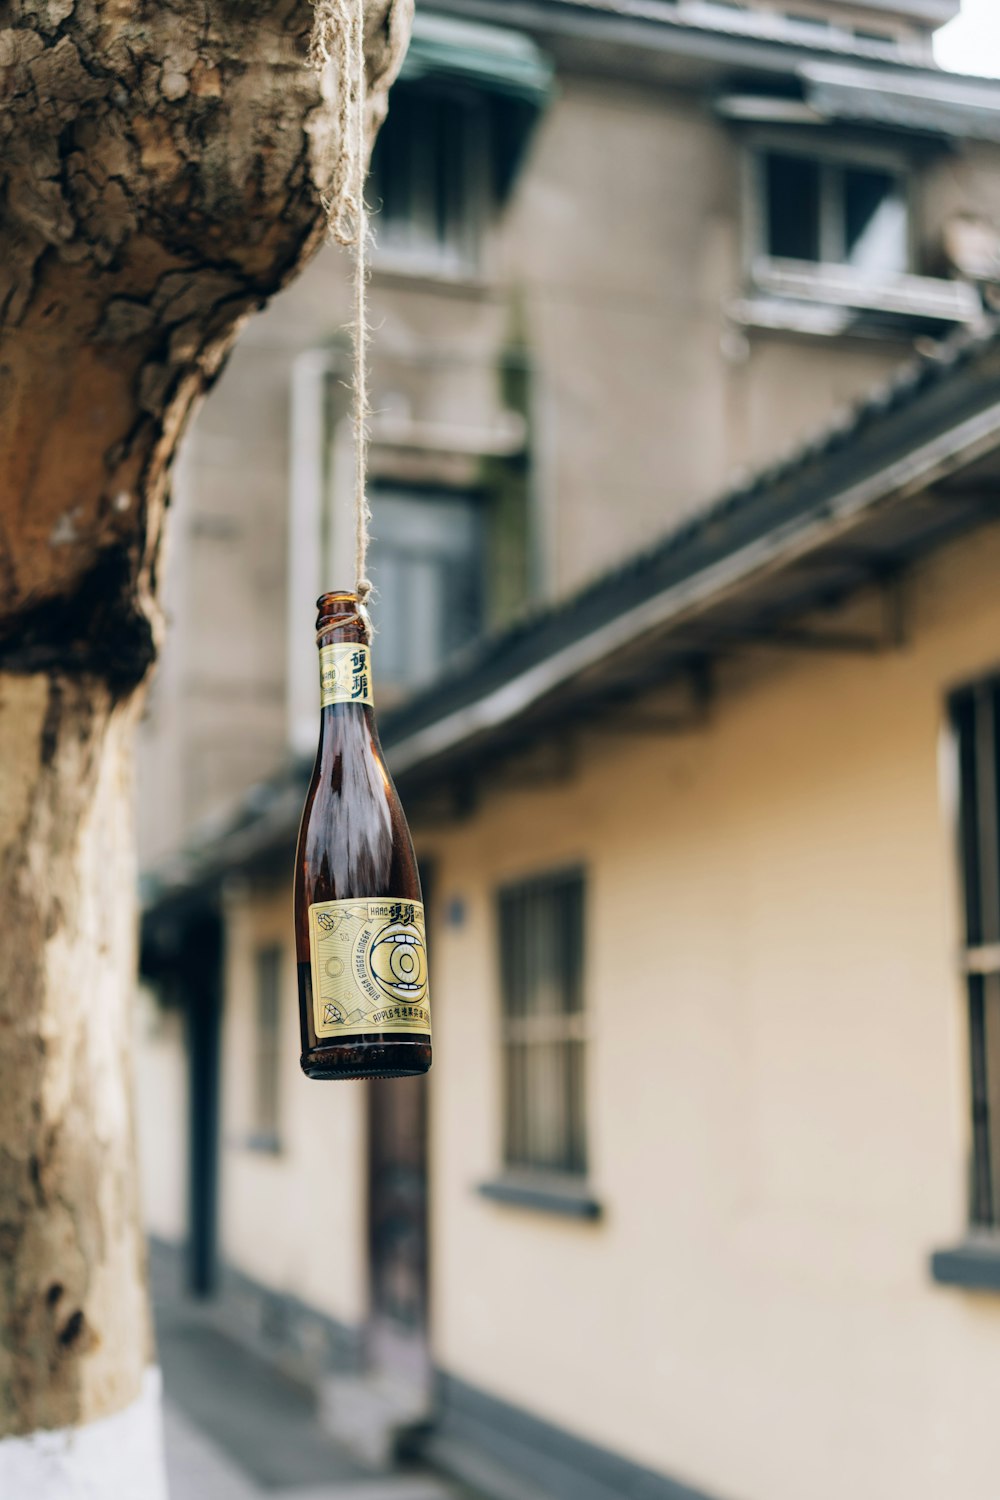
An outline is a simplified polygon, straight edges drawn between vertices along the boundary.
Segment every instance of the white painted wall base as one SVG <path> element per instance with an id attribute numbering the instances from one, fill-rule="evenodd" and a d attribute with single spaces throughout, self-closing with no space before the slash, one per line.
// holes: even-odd
<path id="1" fill-rule="evenodd" d="M 161 1378 L 158 1368 L 147 1370 L 139 1398 L 121 1412 L 82 1427 L 37 1432 L 26 1437 L 0 1438 L 0 1496 L 15 1500 L 168 1500 L 164 1460 L 161 1406 Z"/>

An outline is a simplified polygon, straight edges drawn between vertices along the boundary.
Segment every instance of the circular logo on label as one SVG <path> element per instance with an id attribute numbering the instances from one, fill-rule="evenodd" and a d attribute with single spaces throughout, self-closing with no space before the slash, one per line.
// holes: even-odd
<path id="1" fill-rule="evenodd" d="M 418 929 L 412 924 L 396 923 L 384 929 L 372 946 L 368 956 L 368 966 L 372 976 L 383 992 L 392 998 L 403 1001 L 423 1000 L 427 979 L 425 951 Z"/>

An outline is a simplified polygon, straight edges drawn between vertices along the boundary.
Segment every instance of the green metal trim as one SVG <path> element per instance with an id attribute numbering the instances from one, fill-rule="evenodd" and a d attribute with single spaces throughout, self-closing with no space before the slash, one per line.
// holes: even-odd
<path id="1" fill-rule="evenodd" d="M 549 101 L 553 87 L 554 71 L 551 62 L 530 37 L 519 31 L 419 12 L 415 18 L 411 42 L 399 76 L 403 80 L 412 82 L 433 78 L 455 79 L 467 82 L 483 90 L 512 99 L 540 111 Z"/>

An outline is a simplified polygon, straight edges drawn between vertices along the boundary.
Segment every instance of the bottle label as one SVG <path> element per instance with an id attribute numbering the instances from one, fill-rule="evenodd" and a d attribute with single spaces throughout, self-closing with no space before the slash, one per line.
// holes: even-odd
<path id="1" fill-rule="evenodd" d="M 309 909 L 309 932 L 312 979 L 314 1028 L 318 1038 L 341 1037 L 378 1032 L 430 1035 L 424 915 L 422 902 L 388 899 L 344 900 L 312 904 Z"/>
<path id="2" fill-rule="evenodd" d="M 331 644 L 320 647 L 321 708 L 340 702 L 350 702 L 371 705 L 373 701 L 371 687 L 370 652 L 368 646 L 353 644 Z"/>

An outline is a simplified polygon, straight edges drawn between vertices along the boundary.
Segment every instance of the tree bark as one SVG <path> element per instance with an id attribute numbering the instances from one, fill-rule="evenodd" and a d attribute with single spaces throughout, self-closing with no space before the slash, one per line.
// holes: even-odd
<path id="1" fill-rule="evenodd" d="M 305 62 L 313 12 L 303 0 L 0 0 L 0 1493 L 74 1496 L 86 1481 L 25 1448 L 24 1435 L 98 1423 L 137 1404 L 151 1350 L 133 1156 L 128 1043 L 135 965 L 135 882 L 131 819 L 132 734 L 139 698 L 161 634 L 156 580 L 172 458 L 187 415 L 220 370 L 242 320 L 292 277 L 323 238 L 322 196 L 337 143 L 332 79 L 321 89 Z M 409 34 L 412 0 L 366 0 L 371 132 L 377 127 Z M 151 1470 L 131 1493 L 158 1494 Z M 95 1493 L 118 1495 L 110 1470 Z"/>
<path id="2" fill-rule="evenodd" d="M 86 1422 L 133 1399 L 149 1360 L 150 1334 L 142 1281 L 143 1250 L 136 1208 L 127 1045 L 135 963 L 134 862 L 131 822 L 131 750 L 133 699 L 116 704 L 106 683 L 96 678 L 5 674 L 0 680 L 0 836 L 5 855 L 0 882 L 0 1068 L 0 1305 L 3 1309 L 0 1374 L 4 1428 L 22 1432 Z"/>

